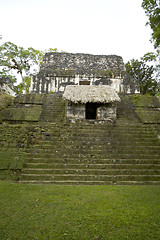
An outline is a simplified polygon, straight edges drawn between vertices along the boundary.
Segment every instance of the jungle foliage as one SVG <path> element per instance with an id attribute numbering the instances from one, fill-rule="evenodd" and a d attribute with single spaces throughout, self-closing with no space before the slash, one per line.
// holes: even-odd
<path id="1" fill-rule="evenodd" d="M 140 90 L 140 93 L 143 94 L 149 93 L 153 95 L 157 93 L 159 91 L 160 81 L 160 4 L 159 0 L 143 0 L 142 3 L 142 7 L 145 11 L 146 14 L 148 18 L 146 25 L 149 25 L 152 31 L 151 43 L 152 41 L 153 43 L 155 48 L 155 52 L 149 52 L 147 53 L 142 57 L 138 60 L 133 59 L 127 62 L 125 66 L 126 68 L 126 74 L 125 83 L 129 85 L 131 89 L 132 93 L 136 89 Z"/>
<path id="2" fill-rule="evenodd" d="M 158 0 L 143 0 L 142 4 L 142 8 L 144 9 L 146 14 L 148 18 L 148 22 L 146 24 L 150 26 L 152 30 L 152 42 L 154 43 L 154 47 L 157 48 L 160 46 L 160 1 Z"/>
<path id="3" fill-rule="evenodd" d="M 22 82 L 16 86 L 15 85 L 13 90 L 17 93 L 22 93 L 24 89 L 26 94 L 27 92 L 28 94 L 30 85 L 31 79 L 31 74 L 37 73 L 36 72 L 36 66 L 38 66 L 42 57 L 42 53 L 38 50 L 33 49 L 35 48 L 28 48 L 26 49 L 22 47 L 20 47 L 10 42 L 6 42 L 0 46 L 0 77 L 3 78 L 3 77 L 8 78 L 15 84 L 17 81 L 17 73 Z"/>
<path id="4" fill-rule="evenodd" d="M 150 66 L 145 63 L 141 58 L 140 62 L 139 60 L 131 59 L 133 60 L 128 61 L 125 66 L 126 67 L 126 71 L 128 83 L 127 83 L 132 89 L 134 85 L 133 93 L 135 90 L 135 89 L 139 90 L 141 94 L 145 94 L 150 93 L 148 94 L 154 95 L 157 93 L 158 89 L 158 84 L 154 77 L 154 68 L 152 65 Z"/>
<path id="5" fill-rule="evenodd" d="M 29 94 L 30 83 L 31 85 L 31 77 L 32 75 L 37 73 L 39 69 L 39 67 L 42 63 L 43 57 L 46 52 L 55 51 L 57 51 L 57 48 L 53 49 L 54 48 L 50 48 L 47 50 L 43 51 L 37 50 L 31 47 L 26 49 L 22 47 L 18 46 L 13 43 L 9 42 L 6 42 L 0 46 L 0 78 L 9 78 L 14 84 L 14 90 L 16 94 L 20 94 L 24 92 Z M 20 79 L 19 84 L 15 84 L 17 83 L 17 78 Z"/>

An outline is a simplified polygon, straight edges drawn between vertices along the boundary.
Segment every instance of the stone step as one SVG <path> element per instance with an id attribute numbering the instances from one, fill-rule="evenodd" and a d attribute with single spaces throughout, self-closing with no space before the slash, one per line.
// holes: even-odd
<path id="1" fill-rule="evenodd" d="M 34 133 L 31 133 L 31 135 L 35 135 L 36 137 L 35 141 L 36 140 L 47 140 L 46 137 L 50 137 L 49 138 L 48 140 L 53 141 L 73 141 L 77 140 L 81 142 L 84 142 L 93 141 L 91 142 L 98 141 L 104 142 L 111 141 L 115 142 L 117 141 L 121 141 L 125 142 L 128 141 L 132 142 L 137 141 L 148 141 L 159 142 L 160 145 L 160 142 L 157 136 L 152 134 L 153 135 L 137 135 L 127 134 L 123 135 L 119 133 L 116 135 L 110 135 L 104 134 L 98 135 L 94 134 L 93 136 L 90 134 L 68 134 L 57 132 L 55 130 L 54 134 L 52 134 L 49 132 L 44 132 L 43 134 L 39 134 L 37 137 Z M 86 140 L 87 138 L 87 141 Z"/>
<path id="2" fill-rule="evenodd" d="M 117 129 L 122 130 L 120 129 L 124 130 L 126 129 L 133 130 L 151 130 L 153 125 L 143 124 L 141 123 L 137 124 L 123 123 L 125 124 L 111 123 L 101 123 L 103 124 L 97 123 L 86 122 L 80 123 L 68 123 L 66 122 L 62 125 L 64 125 L 64 129 L 69 130 L 76 130 L 74 129 L 83 130 L 89 130 L 94 129 L 95 131 L 102 130 L 107 129 L 105 130 L 113 131 Z M 49 124 L 51 128 L 54 125 L 57 129 L 60 125 L 61 124 L 52 122 L 52 123 Z M 39 124 L 37 125 L 41 126 L 42 125 L 38 123 L 35 125 Z M 44 126 L 46 125 L 42 123 Z"/>
<path id="3" fill-rule="evenodd" d="M 132 181 L 131 180 L 129 181 L 118 181 L 117 180 L 116 185 L 154 185 L 159 186 L 160 185 L 160 181 L 158 181 L 156 180 L 157 181 L 152 180 L 154 181 L 147 180 L 149 181 L 142 180 L 144 181 L 134 181 L 136 180 Z"/>
<path id="4" fill-rule="evenodd" d="M 85 136 L 82 135 L 76 136 L 59 135 L 55 133 L 55 135 L 53 136 L 47 133 L 44 134 L 44 135 L 37 137 L 35 143 L 41 141 L 50 141 L 51 143 L 54 142 L 62 142 L 66 143 L 66 141 L 69 142 L 73 143 L 74 141 L 78 141 L 83 143 L 92 142 L 93 144 L 99 142 L 99 144 L 101 144 L 109 142 L 115 143 L 120 141 L 124 142 L 124 143 L 129 141 L 129 143 L 136 142 L 148 142 L 148 143 L 152 142 L 159 143 L 160 146 L 160 142 L 157 136 L 133 136 L 129 135 L 113 136 L 94 136 L 94 137 L 89 135 Z"/>
<path id="5" fill-rule="evenodd" d="M 158 150 L 153 151 L 149 150 L 138 150 L 133 151 L 131 150 L 126 151 L 116 150 L 111 150 L 109 149 L 105 151 L 99 150 L 82 149 L 78 150 L 74 149 L 67 149 L 52 151 L 54 150 L 48 150 L 34 149 L 33 152 L 29 152 L 25 153 L 26 159 L 30 158 L 51 158 L 55 159 L 60 158 L 58 159 L 63 159 L 71 158 L 79 160 L 82 159 L 127 159 L 125 158 L 132 159 L 156 159 L 160 159 L 160 151 Z M 9 152 L 12 153 L 12 151 Z M 15 153 L 14 150 L 13 153 Z"/>
<path id="6" fill-rule="evenodd" d="M 99 132 L 103 131 L 110 132 L 112 132 L 110 133 L 119 131 L 124 132 L 122 131 L 126 132 L 128 130 L 132 132 L 135 130 L 137 132 L 151 132 L 153 131 L 151 126 L 149 127 L 136 126 L 124 125 L 126 126 L 121 125 L 121 126 L 118 125 L 114 126 L 113 124 L 108 126 L 94 125 L 83 125 L 79 127 L 78 125 L 72 126 L 73 125 L 69 126 L 65 125 L 63 126 L 65 131 L 76 131 L 74 130 L 88 132 L 92 130 L 94 130 L 94 132 Z M 53 127 L 56 127 L 57 129 L 61 126 L 59 125 L 57 125 Z M 53 125 L 49 126 L 52 127 L 52 126 Z"/>
<path id="7" fill-rule="evenodd" d="M 128 164 L 124 163 L 114 164 L 105 164 L 107 163 L 101 164 L 97 163 L 97 164 L 76 164 L 66 163 L 68 164 L 56 163 L 43 163 L 37 162 L 25 163 L 24 166 L 24 170 L 25 168 L 28 169 L 78 169 L 108 169 L 144 169 L 142 170 L 149 169 L 153 169 L 160 170 L 160 162 L 159 160 L 159 164 L 154 164 L 150 163 L 146 164 L 145 163 L 141 164 L 134 163 Z"/>
<path id="8" fill-rule="evenodd" d="M 48 181 L 46 180 L 20 180 L 19 183 L 26 184 L 46 184 L 63 185 L 96 185 L 160 185 L 160 181 L 130 181 L 132 180 L 126 181 L 116 181 L 118 182 L 110 181 L 81 181 L 61 180 L 57 181 L 53 180 Z"/>
<path id="9" fill-rule="evenodd" d="M 155 131 L 151 129 L 153 128 L 143 125 L 115 125 L 115 126 L 112 124 L 107 126 L 101 125 L 84 125 L 84 124 L 80 126 L 76 125 L 68 125 L 64 123 L 63 126 L 63 131 L 70 132 L 72 131 L 85 132 L 87 133 L 93 130 L 97 133 L 98 132 L 103 132 L 101 131 L 112 133 L 113 131 L 113 133 L 118 131 L 125 132 L 129 130 L 129 132 L 141 132 L 146 133 L 144 132 L 152 133 Z M 62 125 L 58 123 L 52 123 L 54 122 L 47 124 L 47 126 L 46 126 L 43 124 L 39 125 L 39 123 L 37 123 L 35 127 L 38 128 L 36 127 L 42 128 L 42 125 L 46 130 L 48 129 L 52 131 L 53 130 L 57 130 L 61 128 L 62 126 Z"/>
<path id="10" fill-rule="evenodd" d="M 46 175 L 50 174 L 59 175 L 69 174 L 73 174 L 77 175 L 77 174 L 81 175 L 88 174 L 86 175 L 91 175 L 91 174 L 96 176 L 97 175 L 136 175 L 160 175 L 160 170 L 154 169 L 134 169 L 134 165 L 133 168 L 133 169 L 96 169 L 57 169 L 51 169 L 25 168 L 22 171 L 22 175 L 26 174 L 30 175 L 31 174 L 38 174 L 43 176 Z"/>
<path id="11" fill-rule="evenodd" d="M 111 131 L 113 131 L 117 129 L 122 130 L 128 129 L 133 130 L 133 129 L 138 130 L 138 129 L 143 130 L 150 130 L 152 129 L 152 125 L 138 124 L 126 124 L 110 123 L 102 123 L 104 124 L 96 123 L 90 123 L 84 122 L 80 124 L 76 123 L 75 125 L 71 123 L 66 123 L 64 126 L 64 128 L 68 130 L 70 129 L 74 130 L 75 129 L 83 130 L 83 129 L 87 130 L 94 129 L 96 131 L 104 129 Z M 58 127 L 59 125 L 57 122 L 56 126 Z"/>
<path id="12" fill-rule="evenodd" d="M 109 185 L 113 184 L 112 181 L 107 181 L 109 182 L 103 181 L 78 181 L 64 180 L 66 181 L 60 180 L 59 181 L 51 180 L 47 181 L 49 180 L 19 180 L 19 183 L 26 184 L 47 184 L 62 185 Z"/>
<path id="13" fill-rule="evenodd" d="M 24 180 L 46 180 L 50 181 L 54 180 L 58 181 L 59 180 L 64 180 L 62 181 L 68 180 L 73 181 L 71 180 L 82 181 L 110 181 L 114 182 L 119 181 L 160 181 L 160 175 L 120 175 L 121 174 L 115 175 L 104 175 L 82 174 L 60 174 L 62 175 L 56 174 L 21 174 L 21 176 L 23 179 Z"/>
<path id="14" fill-rule="evenodd" d="M 78 147 L 87 147 L 87 145 L 98 146 L 102 147 L 106 147 L 110 144 L 107 143 L 113 144 L 112 142 L 108 141 L 101 141 L 100 143 L 99 139 L 92 141 L 87 140 L 83 141 L 79 141 L 76 139 L 74 140 L 66 139 L 65 142 L 59 139 L 60 140 L 41 140 L 35 139 L 33 143 L 34 143 L 35 148 L 42 147 L 42 148 L 49 147 L 57 148 L 57 146 L 62 146 L 71 147 L 69 146 Z M 142 148 L 148 146 L 146 147 L 153 148 L 160 148 L 160 141 L 156 140 L 157 141 L 152 140 L 146 141 L 147 140 L 141 141 L 140 142 L 138 138 L 136 141 L 127 141 L 126 139 L 125 143 L 123 140 L 123 148 L 135 148 L 139 147 Z M 122 146 L 122 141 L 115 141 L 116 146 Z"/>
<path id="15" fill-rule="evenodd" d="M 53 135 L 47 132 L 43 134 L 45 135 L 41 135 L 37 137 L 37 140 L 44 139 L 45 136 L 50 137 L 49 141 L 55 141 L 55 140 L 59 141 L 59 140 L 63 141 L 67 140 L 72 141 L 77 140 L 85 142 L 90 141 L 92 141 L 92 142 L 101 140 L 102 142 L 111 141 L 127 141 L 131 141 L 129 142 L 136 141 L 151 141 L 158 142 L 158 137 L 153 135 L 132 135 L 131 134 L 121 135 L 118 134 L 117 136 L 109 135 L 96 135 L 92 136 L 88 134 L 89 135 L 78 134 L 74 134 L 66 135 L 65 133 L 61 134 L 57 132 L 56 134 L 56 131 Z M 87 141 L 86 140 L 87 138 Z"/>
<path id="16" fill-rule="evenodd" d="M 97 158 L 97 159 L 93 157 L 91 158 L 80 158 L 82 159 L 76 158 L 72 158 L 68 157 L 62 158 L 52 158 L 54 157 L 46 158 L 38 158 L 40 157 L 35 158 L 35 156 L 33 157 L 27 158 L 27 162 L 30 163 L 34 163 L 53 164 L 88 164 L 128 164 L 130 165 L 135 164 L 160 164 L 160 159 L 151 157 L 152 158 L 142 158 L 144 159 L 136 158 L 122 158 L 124 159 L 118 158 Z"/>
<path id="17" fill-rule="evenodd" d="M 36 137 L 41 137 L 46 135 L 47 134 L 49 135 L 47 136 L 54 137 L 59 136 L 63 139 L 68 138 L 73 139 L 77 138 L 81 139 L 79 140 L 84 139 L 85 141 L 86 137 L 90 139 L 99 138 L 105 139 L 106 138 L 112 138 L 121 139 L 125 137 L 125 138 L 142 139 L 140 138 L 152 139 L 157 138 L 157 135 L 152 133 L 132 133 L 128 132 L 124 133 L 123 134 L 118 131 L 115 133 L 110 133 L 104 132 L 97 134 L 99 133 L 87 132 L 89 133 L 83 132 L 70 132 L 66 133 L 65 131 L 61 132 L 62 131 L 56 131 L 52 132 L 48 131 L 47 133 L 47 131 L 38 136 Z"/>
<path id="18" fill-rule="evenodd" d="M 118 131 L 113 133 L 103 132 L 105 131 L 101 132 L 94 133 L 93 131 L 88 132 L 78 132 L 78 130 L 75 132 L 71 132 L 73 131 L 67 132 L 58 130 L 52 131 L 47 131 L 43 130 L 43 132 L 35 137 L 40 138 L 47 136 L 45 135 L 47 134 L 52 140 L 52 138 L 55 139 L 59 137 L 64 140 L 67 139 L 71 139 L 71 140 L 76 138 L 80 140 L 86 140 L 86 138 L 93 139 L 103 139 L 107 138 L 114 139 L 112 138 L 119 139 L 129 138 L 132 139 L 133 137 L 133 140 L 138 139 L 158 139 L 157 135 L 152 133 L 146 132 L 142 133 L 136 132 L 131 132 L 127 131 L 122 133 L 123 132 Z"/>
<path id="19" fill-rule="evenodd" d="M 128 159 L 126 158 L 132 159 L 136 159 L 134 158 L 141 159 L 151 159 L 153 158 L 160 159 L 160 155 L 158 150 L 158 152 L 145 151 L 125 152 L 118 151 L 112 150 L 114 151 L 109 151 L 109 150 L 105 152 L 103 151 L 90 151 L 88 150 L 84 151 L 80 151 L 56 150 L 55 152 L 46 150 L 47 151 L 43 151 L 35 149 L 33 152 L 30 152 L 26 153 L 26 158 L 38 157 L 39 158 L 55 158 L 53 159 L 60 158 L 58 159 L 62 158 L 87 159 L 95 158 L 96 159 L 104 158 L 117 159 Z"/>
<path id="20" fill-rule="evenodd" d="M 152 145 L 144 145 L 139 143 L 135 144 L 132 146 L 125 144 L 122 150 L 121 146 L 123 146 L 119 143 L 117 143 L 115 147 L 111 142 L 98 144 L 98 142 L 93 143 L 87 142 L 83 144 L 75 142 L 66 143 L 66 144 L 62 142 L 58 143 L 54 143 L 48 142 L 50 143 L 45 142 L 41 142 L 41 144 L 34 144 L 34 149 L 44 151 L 47 150 L 48 152 L 51 151 L 53 152 L 58 151 L 69 150 L 71 149 L 74 153 L 74 151 L 87 150 L 85 149 L 92 151 L 104 151 L 102 152 L 111 151 L 119 151 L 119 148 L 121 148 L 120 152 L 133 151 L 137 151 L 138 152 L 143 150 L 153 152 L 154 151 L 160 152 L 160 144 Z M 33 149 L 28 149 L 28 153 L 30 150 L 32 151 Z M 146 149 L 147 146 L 147 150 Z"/>
<path id="21" fill-rule="evenodd" d="M 72 150 L 72 154 L 82 154 L 80 153 L 86 154 L 84 153 L 91 154 L 102 154 L 115 153 L 119 154 L 128 153 L 134 154 L 133 153 L 140 153 L 159 154 L 160 156 L 160 147 L 158 146 L 147 146 L 146 145 L 147 149 L 143 146 L 129 146 L 131 147 L 125 146 L 124 145 L 123 150 L 119 149 L 121 148 L 121 146 L 117 146 L 115 150 L 112 146 L 110 146 L 106 147 L 102 145 L 103 146 L 89 145 L 84 146 L 86 145 L 71 146 L 73 145 L 67 146 L 58 146 L 58 145 L 51 147 L 53 146 L 48 146 L 42 145 L 44 146 L 35 146 L 34 151 L 33 149 L 29 150 L 31 149 L 26 150 L 26 152 L 32 154 L 37 153 L 42 154 L 40 153 L 46 152 L 50 154 L 52 153 L 55 154 L 59 152 L 64 153 L 68 153 Z M 24 145 L 20 146 L 23 147 L 23 146 Z"/>
<path id="22" fill-rule="evenodd" d="M 104 132 L 104 130 L 108 132 L 120 131 L 125 132 L 126 130 L 133 131 L 135 131 L 134 130 L 138 132 L 138 131 L 147 132 L 152 132 L 152 126 L 144 125 L 132 125 L 128 124 L 124 125 L 120 124 L 122 125 L 115 124 L 117 125 L 109 124 L 111 125 L 101 125 L 95 124 L 91 125 L 87 125 L 81 124 L 83 125 L 79 126 L 76 124 L 75 126 L 73 125 L 66 125 L 68 124 L 64 125 L 64 130 L 67 131 L 72 131 L 76 130 L 81 131 L 85 131 L 87 132 L 93 130 L 96 132 L 101 132 L 103 130 Z M 59 128 L 59 126 L 57 123 L 56 127 Z"/>

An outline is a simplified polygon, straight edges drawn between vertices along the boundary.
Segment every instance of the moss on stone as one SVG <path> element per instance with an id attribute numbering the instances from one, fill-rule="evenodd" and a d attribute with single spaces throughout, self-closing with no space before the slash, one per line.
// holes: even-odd
<path id="1" fill-rule="evenodd" d="M 28 126 L 17 124 L 15 125 L 4 124 L 0 125 L 0 179 L 3 180 L 17 180 L 19 179 L 19 175 L 26 160 L 26 148 L 27 148 L 30 136 Z"/>
<path id="2" fill-rule="evenodd" d="M 126 97 L 132 102 L 132 103 L 134 107 L 135 112 L 139 119 L 144 123 L 154 123 L 152 124 L 160 123 L 160 102 L 158 98 L 159 97 L 148 95 L 142 95 L 137 94 Z"/>
<path id="3" fill-rule="evenodd" d="M 14 100 L 14 97 L 8 94 L 4 93 L 0 93 L 0 123 L 2 123 L 2 110 L 6 108 L 7 108 L 7 107 L 12 105 Z"/>
<path id="4" fill-rule="evenodd" d="M 147 109 L 136 109 L 136 112 L 138 116 L 142 121 L 144 123 L 154 123 L 152 124 L 160 123 L 160 111 L 158 111 Z"/>
<path id="5" fill-rule="evenodd" d="M 40 94 L 30 93 L 32 94 L 21 95 L 17 96 L 14 101 L 15 103 L 24 104 L 35 104 L 42 105 L 44 100 L 46 96 L 44 94 Z"/>
<path id="6" fill-rule="evenodd" d="M 2 114 L 2 118 L 3 120 L 12 121 L 38 121 L 40 117 L 42 110 L 42 106 L 38 105 L 31 105 L 27 107 L 15 108 L 17 107 L 11 107 L 3 110 Z"/>
<path id="7" fill-rule="evenodd" d="M 18 170 L 22 169 L 23 165 L 23 164 L 25 161 L 25 155 L 26 157 L 25 153 L 15 148 L 3 148 L 0 152 L 0 169 L 3 170 Z"/>
<path id="8" fill-rule="evenodd" d="M 159 102 L 157 97 L 156 96 L 146 95 L 140 95 L 136 94 L 132 96 L 129 97 L 132 99 L 133 103 L 135 106 L 136 107 L 160 107 L 160 102 Z"/>
<path id="9" fill-rule="evenodd" d="M 0 93 L 0 110 L 1 110 L 13 104 L 14 97 L 8 94 L 2 93 Z"/>

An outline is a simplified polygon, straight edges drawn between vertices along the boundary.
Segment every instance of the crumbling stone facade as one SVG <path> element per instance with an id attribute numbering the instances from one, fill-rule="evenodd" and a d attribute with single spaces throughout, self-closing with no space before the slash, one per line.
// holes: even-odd
<path id="1" fill-rule="evenodd" d="M 31 89 L 32 92 L 40 93 L 59 92 L 63 93 L 67 85 L 109 85 L 118 92 L 123 92 L 123 80 L 125 72 L 125 69 L 122 57 L 114 55 L 99 55 L 83 54 L 61 53 L 53 52 L 51 53 L 46 53 L 43 60 L 43 63 L 38 74 L 32 78 Z"/>

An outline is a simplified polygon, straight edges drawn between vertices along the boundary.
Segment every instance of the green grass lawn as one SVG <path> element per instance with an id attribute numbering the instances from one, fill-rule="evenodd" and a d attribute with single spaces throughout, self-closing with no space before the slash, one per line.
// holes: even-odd
<path id="1" fill-rule="evenodd" d="M 160 186 L 65 186 L 43 185 L 23 185 L 0 181 L 0 240 L 7 240 L 44 239 L 51 240 L 66 239 L 73 240 L 102 239 L 107 240 L 107 239 L 152 240 L 156 240 L 160 239 Z"/>

